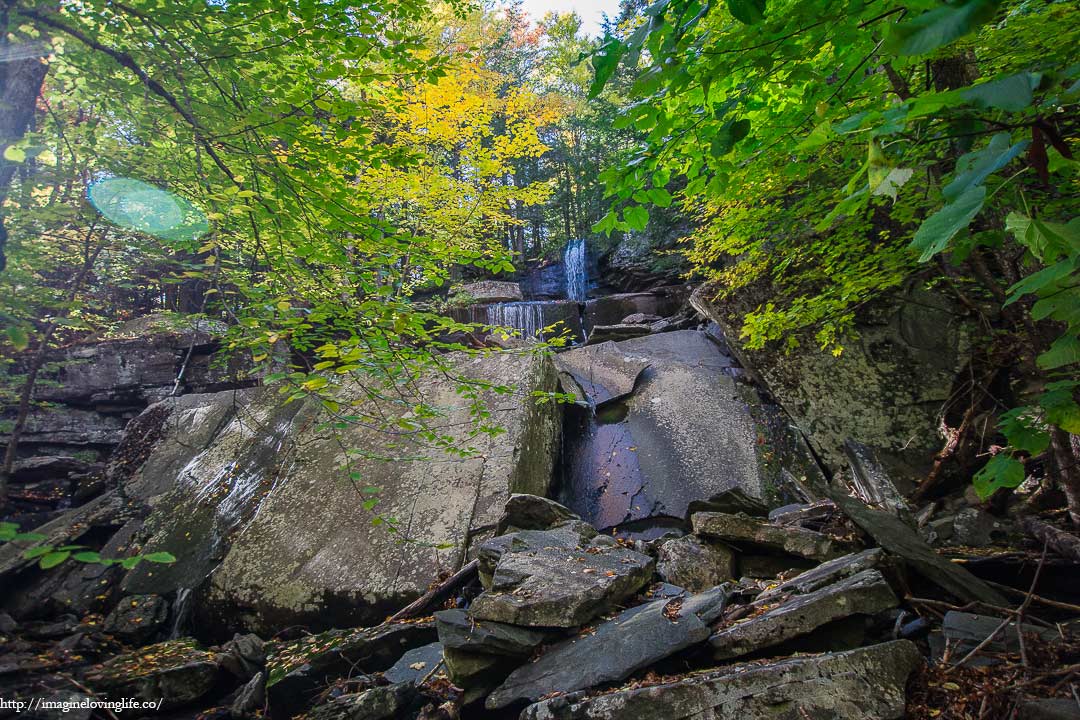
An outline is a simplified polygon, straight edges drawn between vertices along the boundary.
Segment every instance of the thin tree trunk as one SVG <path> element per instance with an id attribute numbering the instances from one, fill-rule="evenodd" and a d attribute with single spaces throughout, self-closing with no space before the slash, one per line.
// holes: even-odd
<path id="1" fill-rule="evenodd" d="M 33 118 L 35 107 L 48 69 L 38 43 L 26 40 L 21 44 L 13 44 L 8 41 L 8 15 L 10 8 L 10 0 L 0 7 L 0 55 L 13 57 L 0 62 L 0 153 L 23 137 Z M 19 164 L 0 158 L 0 208 L 4 203 Z M 6 253 L 7 233 L 4 223 L 4 217 L 0 213 L 0 273 L 6 268 Z M 17 59 L 24 52 L 31 56 Z"/>

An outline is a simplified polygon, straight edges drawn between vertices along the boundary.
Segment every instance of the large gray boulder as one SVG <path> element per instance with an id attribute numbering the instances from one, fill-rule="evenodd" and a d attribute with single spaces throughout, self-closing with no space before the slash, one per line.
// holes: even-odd
<path id="1" fill-rule="evenodd" d="M 511 492 L 547 494 L 560 430 L 558 404 L 538 402 L 531 393 L 555 390 L 556 373 L 549 359 L 537 354 L 497 352 L 479 356 L 450 356 L 453 373 L 514 390 L 511 394 L 481 391 L 477 399 L 504 433 L 471 435 L 470 400 L 457 394 L 458 381 L 440 374 L 424 376 L 408 388 L 410 403 L 376 402 L 364 397 L 362 388 L 346 384 L 337 394 L 345 401 L 356 399 L 352 414 L 386 420 L 332 428 L 316 402 L 288 402 L 272 387 L 169 399 L 163 437 L 146 461 L 123 482 L 128 494 L 155 508 L 145 526 L 149 537 L 143 552 L 170 551 L 179 559 L 174 565 L 136 568 L 124 581 L 127 592 L 138 593 L 193 589 L 195 619 L 213 624 L 225 619 L 266 635 L 286 625 L 354 625 L 375 622 L 423 593 L 440 570 L 460 568 L 475 536 L 495 526 Z M 417 420 L 408 409 L 422 399 L 442 414 L 427 421 L 428 427 L 471 452 L 467 457 L 426 445 L 421 437 L 399 432 Z M 396 534 L 373 522 L 378 517 L 396 519 Z M 377 506 L 364 508 L 367 498 L 378 498 Z"/>
<path id="2" fill-rule="evenodd" d="M 736 487 L 757 498 L 774 494 L 775 463 L 770 466 L 763 454 L 772 449 L 760 440 L 769 439 L 768 431 L 760 427 L 751 407 L 759 403 L 725 371 L 733 363 L 704 332 L 684 330 L 569 351 L 560 355 L 559 362 L 591 396 L 594 404 L 634 389 L 622 402 L 611 402 L 594 417 L 584 418 L 567 439 L 565 454 L 570 464 L 561 500 L 597 528 L 605 529 L 659 517 L 684 518 L 691 503 Z M 612 371 L 596 367 L 601 363 Z"/>
<path id="3" fill-rule="evenodd" d="M 722 328 L 730 345 L 744 366 L 749 367 L 808 436 L 817 453 L 836 471 L 847 467 L 842 444 L 851 437 L 884 454 L 883 460 L 895 459 L 923 463 L 941 448 L 939 412 L 952 396 L 954 381 L 967 359 L 971 340 L 978 329 L 944 294 L 920 291 L 862 308 L 855 321 L 856 338 L 847 340 L 839 356 L 817 346 L 810 337 L 796 352 L 788 352 L 777 342 L 760 349 L 749 349 L 739 342 L 743 316 L 771 297 L 768 287 L 748 287 L 719 299 L 716 286 L 700 286 L 691 297 L 691 305 Z"/>
<path id="4" fill-rule="evenodd" d="M 486 703 L 488 709 L 497 709 L 522 701 L 535 701 L 552 693 L 566 693 L 624 679 L 633 673 L 680 651 L 702 642 L 709 636 L 708 621 L 720 612 L 726 599 L 725 589 L 718 589 L 686 599 L 660 600 L 626 610 L 613 619 L 598 626 L 594 632 L 589 632 L 551 647 L 535 661 L 514 671 L 499 688 L 490 695 Z"/>
<path id="5" fill-rule="evenodd" d="M 521 720 L 695 720 L 737 718 L 741 720 L 801 720 L 805 718 L 858 718 L 862 720 L 900 720 L 906 712 L 905 687 L 908 676 L 923 663 L 917 647 L 909 641 L 900 640 L 851 651 L 783 660 L 771 664 L 727 667 L 674 682 L 628 689 L 591 696 L 584 692 L 552 698 L 529 706 L 521 713 Z"/>

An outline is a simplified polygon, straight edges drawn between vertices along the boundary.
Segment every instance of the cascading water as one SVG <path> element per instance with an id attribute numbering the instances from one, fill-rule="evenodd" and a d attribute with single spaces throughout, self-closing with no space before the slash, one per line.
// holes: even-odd
<path id="1" fill-rule="evenodd" d="M 519 330 L 523 338 L 534 338 L 543 341 L 544 317 L 544 303 L 539 301 L 519 302 L 491 304 L 486 307 L 486 322 L 490 325 Z"/>
<path id="2" fill-rule="evenodd" d="M 566 277 L 567 298 L 580 302 L 585 302 L 588 285 L 588 280 L 586 250 L 585 242 L 582 238 L 569 241 L 564 252 L 564 262 Z"/>

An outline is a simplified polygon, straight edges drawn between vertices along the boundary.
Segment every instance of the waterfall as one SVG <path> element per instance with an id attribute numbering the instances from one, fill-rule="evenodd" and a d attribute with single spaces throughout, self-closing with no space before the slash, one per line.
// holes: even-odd
<path id="1" fill-rule="evenodd" d="M 567 294 L 568 299 L 580 302 L 585 302 L 588 283 L 585 240 L 581 239 L 569 241 L 564 252 L 564 260 Z"/>
<path id="2" fill-rule="evenodd" d="M 523 338 L 544 340 L 542 331 L 545 326 L 544 317 L 544 302 L 539 301 L 531 302 L 517 302 L 492 304 L 486 307 L 486 323 L 490 325 L 518 330 Z"/>
<path id="3" fill-rule="evenodd" d="M 191 611 L 190 598 L 192 590 L 189 588 L 179 588 L 176 595 L 173 605 L 173 622 L 169 638 L 174 639 L 181 637 L 186 630 Z"/>

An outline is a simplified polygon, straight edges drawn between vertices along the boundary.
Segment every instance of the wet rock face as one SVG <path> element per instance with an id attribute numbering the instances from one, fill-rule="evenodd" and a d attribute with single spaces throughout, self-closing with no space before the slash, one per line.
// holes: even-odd
<path id="1" fill-rule="evenodd" d="M 558 697 L 531 705 L 522 712 L 521 720 L 691 720 L 702 718 L 738 718 L 742 720 L 797 720 L 804 715 L 816 718 L 859 718 L 863 720 L 900 720 L 905 714 L 905 685 L 908 677 L 923 661 L 914 643 L 901 640 L 847 652 L 785 660 L 761 666 L 726 667 L 711 673 L 675 682 L 592 696 L 582 693 Z"/>
<path id="2" fill-rule="evenodd" d="M 686 289 L 682 287 L 660 289 L 653 292 L 615 294 L 588 301 L 585 306 L 584 319 L 585 329 L 590 332 L 597 326 L 609 326 L 622 324 L 624 318 L 637 314 L 662 317 L 674 315 L 685 301 L 687 296 Z"/>
<path id="3" fill-rule="evenodd" d="M 176 315 L 155 315 L 137 319 L 121 327 L 111 338 L 96 338 L 49 354 L 35 389 L 35 399 L 56 405 L 32 411 L 20 445 L 27 451 L 39 448 L 47 452 L 106 451 L 120 441 L 125 423 L 146 406 L 172 393 L 204 392 L 252 384 L 244 377 L 245 365 L 241 361 L 214 362 L 221 325 L 204 319 L 195 321 Z M 182 381 L 177 386 L 176 378 L 190 351 Z M 0 445 L 7 439 L 0 435 Z"/>
<path id="4" fill-rule="evenodd" d="M 345 456 L 349 447 L 379 454 L 388 437 L 377 430 L 354 426 L 336 433 L 321 426 L 318 407 L 305 403 L 282 404 L 282 396 L 270 388 L 171 399 L 166 436 L 139 470 L 126 480 L 128 493 L 158 508 L 146 522 L 146 552 L 171 551 L 179 560 L 171 566 L 135 569 L 124 581 L 127 593 L 167 592 L 194 587 L 194 618 L 202 625 L 228 624 L 270 634 L 277 628 L 296 624 L 347 625 L 375 622 L 423 592 L 443 567 L 460 565 L 473 531 L 495 526 L 511 492 L 547 493 L 560 426 L 558 404 L 535 402 L 531 392 L 555 390 L 556 375 L 549 359 L 512 353 L 495 353 L 481 358 L 458 358 L 457 370 L 464 376 L 518 388 L 514 395 L 482 395 L 493 422 L 507 429 L 505 434 L 468 439 L 468 401 L 457 395 L 455 382 L 433 377 L 419 382 L 419 391 L 431 405 L 446 410 L 433 424 L 479 452 L 470 458 L 446 457 L 435 474 L 427 460 L 393 462 Z M 364 486 L 379 487 L 379 513 L 398 518 L 409 537 L 451 547 L 436 552 L 415 543 L 400 543 L 359 509 L 363 501 L 345 469 L 347 459 Z M 440 449 L 397 447 L 392 455 L 439 456 Z M 368 410 L 393 418 L 402 412 L 400 405 Z"/>
<path id="5" fill-rule="evenodd" d="M 105 620 L 104 627 L 105 632 L 109 633 L 126 642 L 138 644 L 152 638 L 166 625 L 169 614 L 168 602 L 159 595 L 140 595 L 123 598 Z"/>
<path id="6" fill-rule="evenodd" d="M 769 467 L 761 452 L 768 442 L 733 378 L 724 372 L 734 363 L 704 333 L 686 329 L 561 353 L 559 362 L 566 372 L 580 379 L 578 383 L 594 405 L 632 389 L 632 393 L 621 402 L 609 402 L 593 416 L 578 412 L 568 431 L 562 500 L 573 510 L 601 530 L 661 517 L 683 519 L 691 503 L 736 487 L 757 498 L 774 493 L 775 468 Z M 635 376 L 634 369 L 648 365 Z"/>

